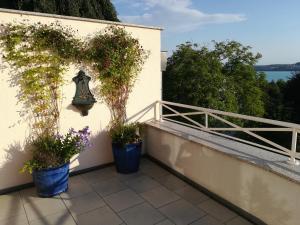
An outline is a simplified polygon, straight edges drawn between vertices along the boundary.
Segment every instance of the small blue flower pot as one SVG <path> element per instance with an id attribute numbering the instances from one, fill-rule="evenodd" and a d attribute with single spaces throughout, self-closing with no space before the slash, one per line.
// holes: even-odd
<path id="1" fill-rule="evenodd" d="M 68 187 L 69 169 L 69 163 L 67 163 L 57 168 L 53 168 L 38 170 L 33 172 L 32 177 L 33 175 L 33 180 L 37 189 L 37 192 L 39 196 L 44 197 L 51 197 L 59 194 L 60 193 L 67 191 Z"/>
<path id="2" fill-rule="evenodd" d="M 138 171 L 139 169 L 141 153 L 142 142 L 139 143 L 131 144 L 124 145 L 126 146 L 122 146 L 113 143 L 112 146 L 115 164 L 116 166 L 117 172 L 125 174 L 134 173 Z"/>

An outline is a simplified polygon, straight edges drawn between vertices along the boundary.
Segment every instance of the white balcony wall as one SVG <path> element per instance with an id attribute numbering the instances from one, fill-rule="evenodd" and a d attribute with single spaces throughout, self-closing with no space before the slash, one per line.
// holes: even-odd
<path id="1" fill-rule="evenodd" d="M 200 137 L 197 141 L 188 140 L 195 136 L 193 134 L 174 130 L 168 131 L 149 124 L 146 128 L 146 150 L 149 155 L 206 189 L 268 224 L 273 225 L 294 225 L 299 224 L 300 218 L 299 210 L 300 202 L 300 184 L 288 178 L 257 166 L 246 161 L 251 161 L 251 155 L 243 160 L 224 153 L 215 148 L 208 147 Z M 232 147 L 238 145 L 232 141 Z"/>
<path id="2" fill-rule="evenodd" d="M 26 20 L 30 23 L 34 23 L 39 22 L 47 24 L 58 21 L 63 25 L 69 26 L 78 31 L 78 35 L 83 38 L 102 30 L 110 24 L 114 24 L 117 26 L 122 26 L 135 37 L 138 38 L 144 49 L 150 51 L 150 55 L 146 62 L 142 71 L 139 75 L 136 84 L 128 102 L 127 113 L 128 117 L 130 117 L 154 102 L 161 99 L 161 51 L 160 40 L 161 30 L 157 28 L 115 23 L 104 21 L 61 16 L 53 16 L 44 14 L 0 9 L 0 23 L 19 22 Z M 0 78 L 0 102 L 1 106 L 0 115 L 1 120 L 0 125 L 0 190 L 30 182 L 32 181 L 31 176 L 27 174 L 20 174 L 19 170 L 22 166 L 25 160 L 30 157 L 24 150 L 25 139 L 30 133 L 27 123 L 23 122 L 18 112 L 23 107 L 17 103 L 17 99 L 18 89 L 10 86 L 10 76 L 7 70 L 2 70 Z M 98 101 L 90 111 L 88 116 L 83 117 L 72 107 L 71 103 L 75 93 L 75 84 L 71 81 L 78 71 L 74 66 L 65 74 L 66 84 L 63 88 L 63 101 L 61 115 L 61 133 L 67 132 L 69 128 L 81 129 L 85 126 L 90 126 L 92 133 L 92 147 L 73 159 L 71 165 L 72 170 L 79 170 L 103 164 L 109 163 L 113 161 L 110 142 L 106 132 L 106 128 L 110 120 L 110 113 L 106 105 Z M 153 111 L 149 111 L 141 120 L 146 120 L 153 117 Z M 93 88 L 93 81 L 89 85 Z M 4 64 L 0 61 L 0 65 Z"/>

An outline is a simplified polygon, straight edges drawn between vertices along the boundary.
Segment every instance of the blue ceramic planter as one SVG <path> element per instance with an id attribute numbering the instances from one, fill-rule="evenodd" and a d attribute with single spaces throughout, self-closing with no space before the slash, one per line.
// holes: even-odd
<path id="1" fill-rule="evenodd" d="M 117 171 L 117 172 L 126 174 L 131 173 L 137 172 L 139 169 L 141 153 L 141 149 L 142 143 L 140 142 L 141 143 L 130 144 L 124 145 L 126 146 L 121 146 L 117 144 L 112 144 L 114 159 Z"/>
<path id="2" fill-rule="evenodd" d="M 64 192 L 68 189 L 69 167 L 69 163 L 68 163 L 56 168 L 44 169 L 36 171 L 33 172 L 33 178 L 35 185 L 36 186 L 38 195 L 42 197 L 51 197 L 63 192 Z"/>

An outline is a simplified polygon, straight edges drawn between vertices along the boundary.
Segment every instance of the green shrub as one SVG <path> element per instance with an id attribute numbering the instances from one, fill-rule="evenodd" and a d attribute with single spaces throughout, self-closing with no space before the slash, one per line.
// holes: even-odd
<path id="1" fill-rule="evenodd" d="M 109 131 L 112 139 L 112 143 L 117 144 L 123 146 L 127 144 L 137 143 L 141 141 L 141 137 L 140 133 L 141 129 L 141 124 L 137 123 L 133 123 L 129 124 L 120 124 Z"/>
<path id="2" fill-rule="evenodd" d="M 31 174 L 34 170 L 38 170 L 58 167 L 64 164 L 69 162 L 72 157 L 77 154 L 84 150 L 86 147 L 90 145 L 89 140 L 90 131 L 87 127 L 77 132 L 73 129 L 70 129 L 66 135 L 46 136 L 41 136 L 33 140 L 29 143 L 31 154 L 32 152 L 32 159 L 26 162 L 24 166 L 21 170 L 21 172 L 27 171 Z"/>

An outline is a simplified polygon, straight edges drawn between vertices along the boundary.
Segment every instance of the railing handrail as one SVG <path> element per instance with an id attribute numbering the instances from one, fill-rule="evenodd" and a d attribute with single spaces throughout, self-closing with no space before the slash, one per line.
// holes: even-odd
<path id="1" fill-rule="evenodd" d="M 299 133 L 300 131 L 300 124 L 293 123 L 275 120 L 258 117 L 251 116 L 235 113 L 218 110 L 207 108 L 196 106 L 189 105 L 178 103 L 171 102 L 167 101 L 158 101 L 159 103 L 176 106 L 196 110 L 200 110 L 204 112 L 207 112 L 221 115 L 233 117 L 241 119 L 254 121 L 257 122 L 265 123 L 273 125 L 285 127 L 298 130 Z"/>
<path id="2" fill-rule="evenodd" d="M 300 133 L 300 125 L 298 124 L 274 120 L 251 116 L 228 112 L 212 109 L 184 104 L 171 102 L 167 101 L 156 101 L 154 105 L 159 105 L 159 116 L 160 120 L 168 121 L 184 125 L 192 128 L 201 130 L 213 134 L 245 143 L 249 144 L 268 150 L 282 154 L 290 156 L 289 162 L 295 165 L 299 165 L 300 163 L 297 159 L 300 159 L 300 154 L 297 150 L 298 133 Z M 282 145 L 268 139 L 254 132 L 255 131 L 262 131 L 291 132 L 292 134 L 291 148 L 289 149 Z M 276 126 L 278 127 L 243 127 L 235 123 L 230 121 L 226 118 L 220 116 L 225 116 L 229 117 L 258 122 L 270 125 Z M 269 146 L 260 144 L 256 142 L 252 141 L 248 141 L 231 135 L 224 134 L 217 131 L 240 131 L 245 133 L 261 141 Z M 211 117 L 220 121 L 230 127 L 210 127 L 208 117 Z M 205 119 L 204 124 L 193 119 L 187 116 L 191 116 L 194 115 L 204 115 Z M 187 109 L 195 110 L 197 112 L 186 112 L 182 113 L 175 109 L 171 106 L 179 107 Z M 191 124 L 170 119 L 170 117 L 178 116 L 190 122 Z M 163 114 L 162 108 L 166 108 L 174 114 Z M 157 111 L 155 106 L 154 109 L 155 120 L 156 119 Z"/>

